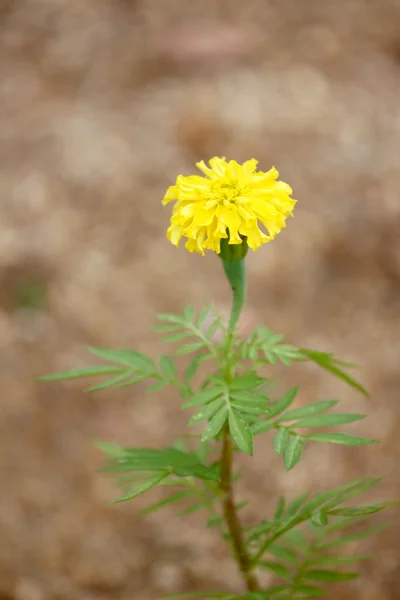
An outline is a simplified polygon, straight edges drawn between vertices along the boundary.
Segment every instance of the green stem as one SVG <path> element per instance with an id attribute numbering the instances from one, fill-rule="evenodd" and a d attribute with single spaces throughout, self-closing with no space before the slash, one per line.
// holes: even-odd
<path id="1" fill-rule="evenodd" d="M 253 571 L 253 566 L 249 555 L 246 549 L 243 531 L 238 516 L 235 504 L 232 483 L 233 457 L 233 443 L 228 422 L 224 428 L 220 462 L 221 474 L 220 488 L 222 493 L 223 513 L 231 541 L 235 559 L 248 591 L 257 591 L 261 588 Z M 245 263 L 244 259 L 229 261 L 223 261 L 224 270 L 232 289 L 233 297 L 233 303 L 228 327 L 226 349 L 226 363 L 225 378 L 228 385 L 234 374 L 234 366 L 232 362 L 232 351 L 235 329 L 245 302 L 246 290 Z"/>
<path id="2" fill-rule="evenodd" d="M 231 287 L 233 296 L 233 301 L 228 328 L 228 339 L 230 335 L 233 339 L 234 332 L 244 305 L 246 297 L 246 282 L 245 259 L 240 260 L 226 261 L 222 261 L 224 270 Z"/>

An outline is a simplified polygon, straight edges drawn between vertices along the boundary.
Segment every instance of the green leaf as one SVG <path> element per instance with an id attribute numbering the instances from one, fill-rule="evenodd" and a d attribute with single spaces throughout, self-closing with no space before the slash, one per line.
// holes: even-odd
<path id="1" fill-rule="evenodd" d="M 328 427 L 337 425 L 350 423 L 365 418 L 365 415 L 359 414 L 341 414 L 337 413 L 304 418 L 297 422 L 292 425 L 293 428 L 313 428 Z"/>
<path id="2" fill-rule="evenodd" d="M 203 442 L 216 437 L 224 425 L 227 419 L 228 413 L 228 407 L 224 404 L 213 417 L 210 421 L 207 428 L 204 433 L 201 439 Z"/>
<path id="3" fill-rule="evenodd" d="M 249 403 L 233 401 L 231 403 L 231 407 L 235 409 L 240 412 L 252 415 L 261 415 L 265 412 L 257 403 L 251 404 L 253 403 Z"/>
<path id="4" fill-rule="evenodd" d="M 102 471 L 134 471 L 139 471 L 146 472 L 163 470 L 171 474 L 175 474 L 181 477 L 192 476 L 207 480 L 218 480 L 218 474 L 212 469 L 204 466 L 199 460 L 195 453 L 182 451 L 175 448 L 167 448 L 162 450 L 138 448 L 124 448 L 124 454 L 114 462 L 102 468 Z"/>
<path id="5" fill-rule="evenodd" d="M 327 400 L 318 402 L 289 411 L 283 414 L 279 419 L 279 421 L 290 421 L 301 418 L 322 413 L 328 410 L 338 404 L 340 402 L 337 400 Z"/>
<path id="6" fill-rule="evenodd" d="M 158 485 L 162 480 L 166 478 L 167 474 L 162 474 L 153 477 L 141 483 L 134 486 L 130 491 L 119 498 L 111 502 L 114 503 L 112 504 L 129 500 L 134 498 L 144 493 L 154 487 Z"/>
<path id="7" fill-rule="evenodd" d="M 251 430 L 248 424 L 239 416 L 235 412 L 231 410 L 229 413 L 229 426 L 232 437 L 239 449 L 248 454 L 251 455 L 253 454 L 253 438 Z"/>
<path id="8" fill-rule="evenodd" d="M 350 446 L 359 446 L 378 443 L 377 441 L 361 437 L 354 436 L 342 433 L 335 433 L 331 432 L 329 433 L 322 433 L 308 434 L 303 436 L 303 438 L 311 441 L 332 443 Z"/>
<path id="9" fill-rule="evenodd" d="M 184 317 L 187 322 L 193 322 L 196 312 L 194 307 L 189 305 L 187 305 L 184 309 Z"/>
<path id="10" fill-rule="evenodd" d="M 279 544 L 273 544 L 269 547 L 267 552 L 276 558 L 280 560 L 288 563 L 294 566 L 297 562 L 296 558 L 296 554 L 294 551 Z"/>
<path id="11" fill-rule="evenodd" d="M 189 421 L 189 426 L 203 421 L 209 419 L 215 415 L 224 404 L 225 400 L 221 397 L 212 401 L 206 405 L 201 408 L 195 415 L 193 415 Z"/>
<path id="12" fill-rule="evenodd" d="M 284 454 L 284 464 L 287 471 L 293 468 L 299 461 L 301 457 L 303 445 L 302 440 L 299 436 L 293 435 L 288 444 L 285 446 L 283 454 Z"/>
<path id="13" fill-rule="evenodd" d="M 313 556 L 312 562 L 314 566 L 322 566 L 339 567 L 346 564 L 353 563 L 353 562 L 358 563 L 371 558 L 371 555 L 359 555 L 357 556 L 350 556 L 346 557 L 336 556 L 323 556 L 319 557 Z"/>
<path id="14" fill-rule="evenodd" d="M 187 401 L 182 405 L 183 409 L 195 407 L 201 405 L 206 404 L 212 400 L 213 400 L 222 394 L 223 390 L 223 386 L 215 386 L 211 387 L 208 387 L 196 393 Z"/>
<path id="15" fill-rule="evenodd" d="M 241 390 L 245 390 L 247 391 L 252 390 L 258 387 L 265 382 L 265 378 L 259 376 L 255 374 L 246 374 L 233 380 L 229 387 L 231 391 L 237 390 L 237 391 Z"/>
<path id="16" fill-rule="evenodd" d="M 326 513 L 322 510 L 317 512 L 312 516 L 312 524 L 317 527 L 324 527 L 329 524 L 328 523 L 328 518 Z"/>
<path id="17" fill-rule="evenodd" d="M 187 331 L 186 331 L 181 332 L 172 334 L 167 336 L 163 338 L 163 342 L 172 343 L 179 341 L 186 338 L 191 337 L 191 333 Z"/>
<path id="18" fill-rule="evenodd" d="M 104 360 L 119 363 L 142 371 L 151 372 L 155 371 L 155 365 L 153 360 L 149 357 L 140 352 L 128 349 L 122 349 L 118 350 L 114 349 L 108 349 L 97 347 L 89 346 L 89 350 L 95 355 Z"/>
<path id="19" fill-rule="evenodd" d="M 274 422 L 273 422 L 268 419 L 269 420 L 259 420 L 254 424 L 251 426 L 252 432 L 254 436 L 263 433 L 267 432 L 274 428 Z"/>
<path id="20" fill-rule="evenodd" d="M 126 369 L 120 367 L 106 366 L 90 366 L 83 368 L 57 373 L 41 376 L 37 378 L 37 381 L 41 381 L 46 382 L 67 380 L 87 377 L 99 375 L 120 374 L 125 373 Z"/>
<path id="21" fill-rule="evenodd" d="M 163 379 L 158 381 L 146 389 L 147 394 L 148 393 L 157 391 L 167 386 L 167 385 L 171 382 L 165 379 Z"/>
<path id="22" fill-rule="evenodd" d="M 279 520 L 283 516 L 286 502 L 285 503 L 285 498 L 282 496 L 281 496 L 278 503 L 274 516 L 274 520 Z"/>
<path id="23" fill-rule="evenodd" d="M 171 332 L 176 331 L 181 328 L 181 324 L 172 324 L 170 325 L 160 325 L 152 326 L 152 330 L 156 332 L 163 333 L 167 333 Z"/>
<path id="24" fill-rule="evenodd" d="M 159 510 L 169 505 L 192 496 L 191 492 L 185 491 L 183 492 L 179 492 L 168 496 L 162 500 L 149 506 L 141 511 L 140 512 L 141 515 L 145 515 L 150 514 Z"/>
<path id="25" fill-rule="evenodd" d="M 285 542 L 291 544 L 298 552 L 306 554 L 309 549 L 309 543 L 306 537 L 301 531 L 297 530 L 291 529 L 284 534 L 284 538 Z"/>
<path id="26" fill-rule="evenodd" d="M 331 506 L 330 508 L 342 502 L 371 488 L 379 482 L 381 478 L 363 478 L 341 486 L 333 490 L 330 490 L 317 495 L 313 499 L 303 506 L 302 510 L 306 512 L 312 512 L 323 505 L 330 501 Z"/>
<path id="27" fill-rule="evenodd" d="M 273 446 L 275 451 L 278 455 L 282 455 L 286 447 L 290 442 L 290 435 L 289 430 L 285 427 L 280 427 L 277 431 L 274 437 Z"/>
<path id="28" fill-rule="evenodd" d="M 160 366 L 161 369 L 166 376 L 171 379 L 175 379 L 177 374 L 176 367 L 170 356 L 166 355 L 162 355 L 159 360 Z"/>
<path id="29" fill-rule="evenodd" d="M 177 349 L 176 354 L 177 355 L 185 355 L 193 352 L 197 352 L 199 350 L 204 347 L 204 342 L 194 342 L 196 343 L 187 344 Z"/>
<path id="30" fill-rule="evenodd" d="M 299 388 L 295 387 L 286 393 L 279 399 L 271 405 L 269 414 L 269 418 L 275 417 L 287 409 L 293 402 L 297 394 Z"/>
<path id="31" fill-rule="evenodd" d="M 343 545 L 349 543 L 356 541 L 360 541 L 366 538 L 376 534 L 382 531 L 385 527 L 385 525 L 381 524 L 363 531 L 345 536 L 334 540 L 330 542 L 323 543 L 318 545 L 316 549 L 317 552 L 324 552 Z"/>
<path id="32" fill-rule="evenodd" d="M 299 510 L 306 500 L 308 496 L 308 492 L 306 492 L 301 494 L 297 497 L 289 504 L 287 512 L 289 517 L 290 516 L 295 515 Z"/>
<path id="33" fill-rule="evenodd" d="M 339 365 L 343 365 L 342 361 L 338 361 L 330 354 L 308 349 L 301 348 L 300 351 L 303 356 L 308 359 L 311 360 L 355 389 L 368 398 L 368 391 L 357 381 L 337 366 Z"/>
<path id="34" fill-rule="evenodd" d="M 321 589 L 315 586 L 297 583 L 293 585 L 292 591 L 298 593 L 304 594 L 303 598 L 311 598 L 320 597 L 324 595 L 324 591 Z"/>
<path id="35" fill-rule="evenodd" d="M 311 581 L 324 582 L 330 582 L 328 583 L 348 581 L 354 579 L 358 577 L 358 573 L 348 572 L 343 572 L 333 571 L 326 569 L 311 569 L 303 573 L 303 578 Z"/>
<path id="36" fill-rule="evenodd" d="M 229 395 L 233 399 L 242 403 L 249 403 L 258 405 L 263 408 L 264 412 L 266 411 L 266 406 L 270 401 L 265 395 L 257 393 L 251 390 L 247 391 L 238 391 L 230 389 Z"/>
<path id="37" fill-rule="evenodd" d="M 354 507 L 348 507 L 336 509 L 328 510 L 328 514 L 346 517 L 352 517 L 373 514 L 381 511 L 385 509 L 387 505 L 381 504 L 376 505 L 369 505 Z"/>
<path id="38" fill-rule="evenodd" d="M 283 564 L 271 561 L 260 561 L 259 566 L 266 569 L 270 571 L 279 577 L 286 579 L 291 579 L 291 574 L 287 567 Z"/>
<path id="39" fill-rule="evenodd" d="M 125 373 L 123 373 L 106 381 L 96 385 L 90 387 L 85 389 L 86 392 L 93 392 L 102 390 L 113 386 L 118 384 L 122 381 L 123 381 L 132 374 L 131 373 L 130 371 L 125 371 Z"/>
<path id="40" fill-rule="evenodd" d="M 125 449 L 117 444 L 109 442 L 103 441 L 95 441 L 95 445 L 98 449 L 109 457 L 117 459 L 123 457 L 125 453 Z"/>
<path id="41" fill-rule="evenodd" d="M 186 384 L 190 384 L 191 381 L 193 377 L 196 373 L 201 363 L 211 356 L 203 354 L 199 354 L 194 357 L 186 369 L 184 375 L 184 380 Z"/>

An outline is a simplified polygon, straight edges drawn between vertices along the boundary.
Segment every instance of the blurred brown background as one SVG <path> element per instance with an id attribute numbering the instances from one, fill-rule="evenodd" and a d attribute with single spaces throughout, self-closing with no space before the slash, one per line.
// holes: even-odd
<path id="1" fill-rule="evenodd" d="M 254 459 L 244 459 L 247 474 L 241 491 L 252 501 L 246 518 L 266 515 L 281 494 L 323 489 L 363 475 L 385 475 L 384 482 L 371 498 L 398 498 L 400 349 L 400 9 L 399 0 L 280 0 L 201 0 L 2 0 L 0 7 L 0 156 L 0 363 L 2 388 L 0 451 L 0 596 L 2 600 L 77 600 L 120 599 L 155 600 L 166 593 L 200 589 L 242 589 L 234 567 L 214 532 L 204 531 L 202 514 L 176 521 L 173 509 L 143 518 L 137 513 L 150 498 L 112 507 L 108 504 L 118 491 L 95 471 L 102 459 L 91 443 L 97 437 L 138 445 L 165 445 L 183 431 L 187 419 L 172 391 L 147 397 L 140 386 L 121 392 L 84 395 L 84 382 L 47 385 L 33 382 L 36 375 L 90 363 L 87 344 L 136 348 L 156 355 L 164 350 L 149 329 L 157 311 L 179 311 L 188 301 L 198 306 L 211 298 L 222 310 L 229 305 L 229 292 L 217 259 L 189 254 L 164 240 L 170 210 L 161 208 L 160 199 L 179 171 L 189 175 L 198 159 L 220 154 L 241 161 L 255 156 L 264 170 L 275 164 L 298 200 L 295 218 L 275 242 L 248 257 L 249 299 L 244 329 L 260 321 L 285 334 L 292 343 L 330 350 L 361 365 L 359 376 L 372 393 L 369 403 L 318 370 L 306 367 L 290 371 L 288 384 L 302 383 L 301 402 L 340 396 L 349 411 L 368 411 L 370 417 L 354 428 L 354 432 L 379 437 L 381 445 L 359 451 L 334 447 L 311 447 L 300 465 L 287 475 L 271 449 L 271 440 L 259 438 Z M 400 598 L 399 518 L 392 514 L 393 526 L 374 540 L 353 549 L 373 551 L 376 559 L 361 566 L 361 581 L 334 590 L 330 597 L 383 600 Z"/>

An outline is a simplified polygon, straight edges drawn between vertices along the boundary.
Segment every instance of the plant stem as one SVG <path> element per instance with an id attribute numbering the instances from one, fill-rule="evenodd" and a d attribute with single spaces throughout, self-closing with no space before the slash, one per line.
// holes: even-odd
<path id="1" fill-rule="evenodd" d="M 256 577 L 252 570 L 253 568 L 250 558 L 246 550 L 245 545 L 242 528 L 237 513 L 234 500 L 232 485 L 233 446 L 231 437 L 228 426 L 225 425 L 220 463 L 221 467 L 221 487 L 223 506 L 224 518 L 226 522 L 231 540 L 235 559 L 248 591 L 258 591 L 260 588 Z"/>
<path id="2" fill-rule="evenodd" d="M 234 556 L 248 591 L 258 591 L 260 588 L 254 572 L 252 562 L 246 548 L 242 528 L 238 516 L 235 504 L 232 483 L 233 453 L 233 442 L 227 422 L 223 431 L 222 448 L 220 462 L 221 476 L 220 487 L 222 495 L 223 511 L 233 549 Z M 245 302 L 246 293 L 245 258 L 239 260 L 227 261 L 223 260 L 223 267 L 233 293 L 233 301 L 227 334 L 225 353 L 226 362 L 225 379 L 228 385 L 231 381 L 233 376 L 232 351 L 235 329 Z"/>

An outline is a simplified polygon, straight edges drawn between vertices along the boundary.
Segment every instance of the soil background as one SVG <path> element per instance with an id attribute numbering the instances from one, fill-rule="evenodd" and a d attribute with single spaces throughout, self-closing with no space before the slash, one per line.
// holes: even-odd
<path id="1" fill-rule="evenodd" d="M 0 599 L 5 600 L 155 600 L 168 593 L 205 589 L 242 590 L 235 568 L 213 531 L 204 530 L 202 514 L 176 520 L 173 509 L 142 518 L 138 513 L 148 499 L 115 506 L 109 504 L 119 491 L 97 472 L 101 459 L 92 439 L 107 439 L 138 446 L 167 444 L 183 431 L 187 418 L 171 390 L 149 397 L 140 385 L 121 392 L 83 393 L 84 382 L 39 385 L 34 379 L 38 374 L 90 364 L 88 345 L 135 348 L 156 355 L 165 350 L 150 329 L 157 311 L 180 311 L 187 302 L 199 307 L 210 299 L 222 310 L 229 308 L 229 293 L 218 260 L 177 250 L 164 239 L 170 210 L 161 208 L 160 199 L 178 173 L 190 174 L 197 160 L 222 155 L 242 161 L 255 156 L 264 171 L 274 163 L 298 200 L 295 218 L 276 240 L 248 258 L 249 299 L 242 330 L 260 322 L 286 334 L 289 343 L 329 350 L 360 365 L 359 376 L 372 395 L 369 401 L 313 367 L 285 371 L 285 385 L 302 384 L 300 401 L 342 397 L 345 411 L 368 411 L 369 418 L 354 427 L 354 432 L 380 438 L 380 445 L 359 450 L 313 446 L 293 472 L 285 473 L 266 436 L 257 443 L 255 458 L 242 460 L 246 475 L 240 493 L 249 499 L 248 521 L 271 510 L 282 492 L 290 497 L 304 489 L 322 490 L 364 475 L 385 475 L 382 485 L 370 498 L 399 498 L 400 277 L 400 5 L 398 0 L 280 0 L 204 0 L 200 2 L 177 0 L 1 0 L 0 5 L 0 371 L 2 395 L 0 417 Z M 329 599 L 392 600 L 400 598 L 400 521 L 394 513 L 391 526 L 377 538 L 352 549 L 372 551 L 375 559 L 361 565 L 361 580 L 331 590 Z"/>

